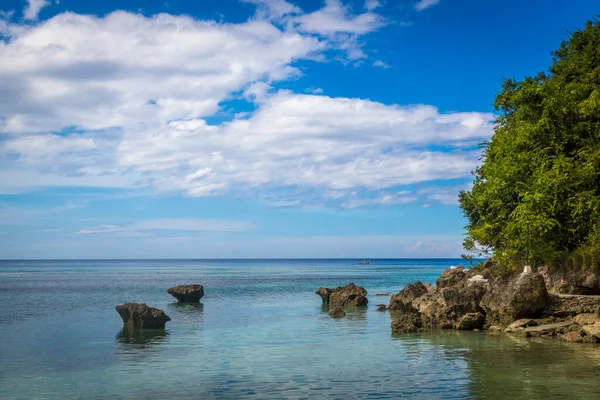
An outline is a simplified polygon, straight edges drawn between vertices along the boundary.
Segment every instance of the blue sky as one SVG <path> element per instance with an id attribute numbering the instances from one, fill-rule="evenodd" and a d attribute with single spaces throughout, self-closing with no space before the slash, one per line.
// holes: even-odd
<path id="1" fill-rule="evenodd" d="M 459 257 L 465 222 L 457 205 L 457 191 L 468 188 L 479 159 L 478 144 L 493 134 L 493 100 L 503 78 L 531 76 L 551 64 L 551 53 L 570 32 L 600 13 L 597 0 L 551 1 L 390 0 L 342 1 L 226 0 L 218 1 L 146 1 L 4 0 L 0 9 L 0 258 L 66 258 Z"/>

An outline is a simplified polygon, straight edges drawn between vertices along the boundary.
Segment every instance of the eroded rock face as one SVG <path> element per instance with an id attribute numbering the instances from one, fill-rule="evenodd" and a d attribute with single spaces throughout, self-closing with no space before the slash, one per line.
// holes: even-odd
<path id="1" fill-rule="evenodd" d="M 600 294 L 600 268 L 565 268 L 563 269 L 544 266 L 538 270 L 543 276 L 546 283 L 547 290 L 552 293 L 565 294 L 580 294 L 589 295 Z"/>
<path id="2" fill-rule="evenodd" d="M 511 278 L 498 278 L 494 279 L 490 282 L 489 287 L 482 299 L 480 305 L 485 312 L 488 325 L 495 325 L 505 327 L 517 319 L 528 318 L 533 318 L 542 314 L 548 302 L 548 295 L 543 277 L 540 273 L 530 273 L 517 275 Z"/>
<path id="3" fill-rule="evenodd" d="M 347 314 L 340 308 L 334 308 L 334 309 L 330 311 L 329 315 L 333 318 L 340 318 L 345 316 Z"/>
<path id="4" fill-rule="evenodd" d="M 357 286 L 353 283 L 351 283 L 345 286 L 339 286 L 334 289 L 320 287 L 315 293 L 320 295 L 324 303 L 328 303 L 330 305 L 331 309 L 366 306 L 368 303 L 367 292 L 363 287 Z"/>
<path id="5" fill-rule="evenodd" d="M 545 315 L 554 316 L 561 318 L 574 316 L 579 314 L 596 313 L 600 313 L 600 299 L 595 297 L 567 296 L 563 296 L 552 294 L 550 294 L 548 298 L 548 305 L 544 313 Z"/>
<path id="6" fill-rule="evenodd" d="M 389 306 L 389 310 L 401 309 L 403 305 L 408 304 L 412 304 L 412 301 L 424 295 L 429 292 L 430 285 L 424 285 L 422 282 L 418 281 L 407 285 L 397 294 L 392 295 Z"/>
<path id="7" fill-rule="evenodd" d="M 455 326 L 455 329 L 460 330 L 469 330 L 480 329 L 484 326 L 485 320 L 485 316 L 479 312 L 475 313 L 468 313 L 461 317 Z"/>
<path id="8" fill-rule="evenodd" d="M 171 320 L 161 309 L 150 307 L 145 304 L 131 303 L 127 303 L 116 306 L 116 310 L 122 318 L 124 326 L 124 329 L 161 329 L 165 328 L 165 323 Z"/>
<path id="9" fill-rule="evenodd" d="M 407 333 L 420 331 L 423 326 L 421 315 L 411 304 L 399 303 L 396 309 L 390 311 L 392 318 L 391 327 L 393 333 Z"/>
<path id="10" fill-rule="evenodd" d="M 329 303 L 329 299 L 333 289 L 321 287 L 315 291 L 315 295 L 316 294 L 320 295 L 324 304 Z"/>
<path id="11" fill-rule="evenodd" d="M 487 288 L 487 282 L 478 282 L 474 284 L 468 280 L 474 274 L 461 267 L 454 267 L 443 272 L 437 282 L 437 286 L 433 287 L 418 282 L 408 285 L 396 295 L 392 296 L 389 309 L 398 311 L 392 314 L 396 321 L 392 323 L 392 330 L 411 332 L 424 328 L 461 329 L 481 329 L 485 321 L 485 316 L 479 304 Z"/>
<path id="12" fill-rule="evenodd" d="M 167 289 L 167 292 L 176 298 L 178 302 L 187 303 L 192 303 L 199 302 L 204 295 L 203 285 L 198 284 L 193 284 L 189 285 L 180 285 Z"/>
<path id="13" fill-rule="evenodd" d="M 463 266 L 459 267 L 445 270 L 436 281 L 436 287 L 441 290 L 442 288 L 455 286 L 462 283 L 466 278 L 467 269 L 466 271 Z"/>

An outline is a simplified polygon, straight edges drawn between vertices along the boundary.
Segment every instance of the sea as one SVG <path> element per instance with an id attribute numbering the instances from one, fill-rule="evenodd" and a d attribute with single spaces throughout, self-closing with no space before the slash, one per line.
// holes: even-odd
<path id="1" fill-rule="evenodd" d="M 377 304 L 387 304 L 390 297 L 374 296 L 378 293 L 396 293 L 410 282 L 434 283 L 444 269 L 463 262 L 459 259 L 373 259 L 366 266 L 349 259 L 260 260 L 122 260 L 0 261 L 0 399 L 409 399 L 600 399 L 600 346 L 511 336 L 500 333 L 441 331 L 392 335 L 390 313 L 376 311 Z M 341 319 L 332 319 L 315 290 L 320 286 L 333 287 L 353 282 L 368 290 L 369 307 L 349 312 Z M 171 319 L 165 329 L 132 333 L 125 332 L 114 306 L 127 302 L 139 302 L 163 309 Z M 165 290 L 171 286 L 196 283 L 204 285 L 205 295 L 199 304 L 178 304 Z"/>

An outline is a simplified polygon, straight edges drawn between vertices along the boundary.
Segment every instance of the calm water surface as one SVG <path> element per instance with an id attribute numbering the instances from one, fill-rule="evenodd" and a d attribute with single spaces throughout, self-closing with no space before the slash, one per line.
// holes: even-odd
<path id="1" fill-rule="evenodd" d="M 377 303 L 387 303 L 390 298 L 374 296 L 378 292 L 395 293 L 406 284 L 416 280 L 433 283 L 443 270 L 461 260 L 373 260 L 371 265 L 356 265 L 356 260 L 144 261 L 0 261 L 0 399 L 185 399 L 236 398 L 395 398 L 446 399 L 457 398 L 600 399 L 600 346 L 526 340 L 503 335 L 445 331 L 392 337 L 389 314 L 375 311 Z M 352 282 L 369 290 L 369 307 L 336 320 L 330 318 L 314 291 L 318 286 L 335 286 Z M 124 333 L 114 306 L 127 301 L 142 302 L 164 309 L 171 319 L 165 331 L 150 331 L 134 336 Z M 205 296 L 200 305 L 177 305 L 165 289 L 173 285 L 198 282 L 205 286 Z"/>

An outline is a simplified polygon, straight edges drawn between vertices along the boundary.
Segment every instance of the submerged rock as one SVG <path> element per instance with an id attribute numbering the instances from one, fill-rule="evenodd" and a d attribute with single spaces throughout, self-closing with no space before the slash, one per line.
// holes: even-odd
<path id="1" fill-rule="evenodd" d="M 331 310 L 329 314 L 332 318 L 340 318 L 345 316 L 347 314 L 340 308 L 335 308 Z"/>
<path id="2" fill-rule="evenodd" d="M 332 309 L 339 308 L 353 307 L 366 306 L 368 303 L 367 292 L 363 287 L 357 286 L 353 283 L 351 283 L 345 286 L 339 286 L 334 289 L 320 287 L 315 293 L 321 296 L 323 303 L 328 303 Z"/>
<path id="3" fill-rule="evenodd" d="M 203 286 L 199 284 L 193 284 L 189 285 L 180 285 L 167 289 L 167 292 L 176 298 L 179 302 L 186 303 L 195 303 L 200 301 L 204 294 Z"/>
<path id="4" fill-rule="evenodd" d="M 378 304 L 377 307 L 377 311 L 384 312 L 382 311 L 387 311 L 388 309 L 387 305 L 383 304 Z"/>
<path id="5" fill-rule="evenodd" d="M 150 307 L 145 304 L 131 303 L 124 303 L 126 304 L 116 306 L 116 310 L 122 318 L 125 329 L 161 329 L 165 327 L 166 322 L 170 321 L 170 318 L 161 309 Z"/>
<path id="6" fill-rule="evenodd" d="M 389 296 L 389 293 L 376 293 L 376 296 L 381 296 L 386 297 L 384 296 Z"/>

